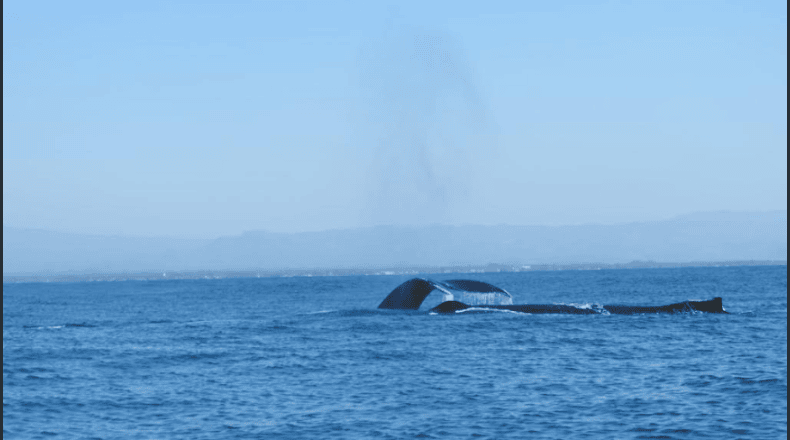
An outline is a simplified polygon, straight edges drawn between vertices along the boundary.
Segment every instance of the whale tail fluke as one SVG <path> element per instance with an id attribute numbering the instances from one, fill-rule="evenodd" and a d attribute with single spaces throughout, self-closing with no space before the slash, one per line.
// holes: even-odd
<path id="1" fill-rule="evenodd" d="M 436 289 L 444 293 L 447 300 L 454 300 L 454 294 L 470 305 L 481 305 L 512 304 L 512 296 L 506 291 L 500 288 L 481 281 L 459 279 L 443 281 L 433 281 L 420 278 L 415 278 L 405 282 L 393 290 L 377 308 L 386 309 L 417 310 L 429 294 Z"/>
<path id="2" fill-rule="evenodd" d="M 382 309 L 390 309 L 413 310 L 417 310 L 425 299 L 436 287 L 432 282 L 419 278 L 415 278 L 401 284 L 390 293 L 377 308 Z"/>

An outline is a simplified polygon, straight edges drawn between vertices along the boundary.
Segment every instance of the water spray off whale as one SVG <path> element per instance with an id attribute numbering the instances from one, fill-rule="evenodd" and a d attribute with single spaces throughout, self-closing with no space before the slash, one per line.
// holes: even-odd
<path id="1" fill-rule="evenodd" d="M 364 197 L 367 202 L 362 214 L 362 223 L 369 225 L 424 225 L 479 221 L 468 208 L 476 179 L 486 178 L 485 170 L 495 151 L 496 142 L 489 125 L 484 99 L 475 85 L 473 70 L 467 64 L 460 45 L 450 36 L 428 30 L 393 24 L 380 41 L 373 42 L 361 52 L 359 59 L 360 94 L 362 111 L 354 135 L 370 156 Z"/>
<path id="2" fill-rule="evenodd" d="M 689 300 L 671 304 L 658 306 L 606 305 L 593 307 L 558 304 L 513 305 L 511 294 L 503 289 L 484 282 L 472 280 L 451 280 L 440 282 L 419 278 L 414 278 L 396 287 L 382 302 L 378 309 L 418 310 L 428 295 L 437 290 L 443 293 L 443 302 L 429 311 L 437 313 L 456 313 L 472 309 L 485 310 L 504 310 L 523 313 L 536 314 L 621 314 L 625 315 L 642 314 L 700 312 L 722 314 L 729 313 L 724 310 L 721 296 L 705 301 Z M 456 300 L 456 295 L 461 301 Z"/>

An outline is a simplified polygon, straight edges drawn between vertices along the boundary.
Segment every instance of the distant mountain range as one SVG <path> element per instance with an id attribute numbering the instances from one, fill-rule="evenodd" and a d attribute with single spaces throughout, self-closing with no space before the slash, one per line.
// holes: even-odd
<path id="1" fill-rule="evenodd" d="M 3 275 L 37 275 L 63 273 L 105 273 L 180 270 L 267 270 L 482 265 L 492 263 L 517 265 L 595 263 L 625 263 L 637 260 L 662 262 L 787 260 L 787 210 L 755 213 L 718 212 L 694 214 L 663 221 L 608 225 L 529 226 L 385 226 L 288 234 L 283 233 L 253 232 L 214 239 L 183 239 L 163 237 L 150 238 L 73 234 L 3 226 Z"/>

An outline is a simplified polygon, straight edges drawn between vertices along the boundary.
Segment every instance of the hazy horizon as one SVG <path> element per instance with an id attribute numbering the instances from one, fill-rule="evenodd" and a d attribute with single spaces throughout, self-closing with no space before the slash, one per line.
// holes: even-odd
<path id="1" fill-rule="evenodd" d="M 138 236 L 223 237 L 258 230 L 286 233 L 360 228 L 376 225 L 536 225 L 611 224 L 667 220 L 694 212 L 761 212 L 787 209 L 787 98 L 786 3 L 640 2 L 632 5 L 582 2 L 520 3 L 404 2 L 394 6 L 364 2 L 256 2 L 227 5 L 194 0 L 176 5 L 145 1 L 132 4 L 38 3 L 4 2 L 3 29 L 3 226 L 88 234 Z"/>
<path id="2" fill-rule="evenodd" d="M 167 238 L 189 240 L 201 240 L 205 241 L 228 237 L 242 236 L 251 233 L 262 233 L 284 235 L 341 231 L 385 227 L 391 227 L 398 228 L 447 226 L 452 227 L 535 227 L 592 226 L 623 226 L 631 224 L 646 224 L 670 221 L 722 221 L 722 217 L 730 220 L 746 218 L 752 216 L 775 215 L 786 219 L 788 210 L 748 211 L 735 211 L 721 210 L 719 211 L 703 211 L 691 212 L 664 218 L 651 219 L 639 221 L 607 222 L 532 223 L 517 224 L 501 223 L 495 224 L 449 223 L 432 223 L 420 225 L 400 224 L 386 224 L 364 225 L 352 227 L 342 227 L 323 229 L 307 230 L 292 232 L 262 229 L 255 229 L 243 230 L 237 233 L 207 236 L 193 236 L 174 234 L 153 234 L 149 235 L 141 234 L 107 233 L 98 232 L 94 233 L 53 228 L 34 228 L 22 226 L 3 225 L 4 228 L 48 232 L 71 235 L 86 236 L 138 238 Z"/>
<path id="3" fill-rule="evenodd" d="M 293 270 L 407 267 L 452 267 L 500 264 L 515 266 L 538 264 L 622 264 L 634 261 L 652 261 L 663 263 L 746 261 L 787 261 L 787 211 L 751 213 L 697 213 L 668 220 L 607 225 L 595 224 L 553 226 L 473 225 L 374 226 L 313 232 L 279 233 L 259 230 L 209 239 L 192 239 L 162 236 L 146 237 L 72 234 L 3 226 L 3 274 L 116 273 L 170 271 L 200 271 Z"/>

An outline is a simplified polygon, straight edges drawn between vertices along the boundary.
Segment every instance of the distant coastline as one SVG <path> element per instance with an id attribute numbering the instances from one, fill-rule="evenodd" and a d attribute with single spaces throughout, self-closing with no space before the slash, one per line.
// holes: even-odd
<path id="1" fill-rule="evenodd" d="M 635 269 L 660 268 L 706 267 L 763 266 L 787 265 L 787 260 L 734 260 L 736 261 L 670 262 L 637 261 L 610 264 L 600 263 L 515 265 L 499 264 L 456 266 L 417 266 L 409 267 L 312 269 L 266 270 L 215 270 L 177 271 L 128 273 L 124 272 L 110 273 L 61 273 L 24 275 L 3 275 L 3 283 L 56 282 L 87 282 L 177 280 L 240 278 L 299 277 L 350 276 L 381 275 L 421 275 L 460 273 L 490 273 L 574 270 Z"/>

